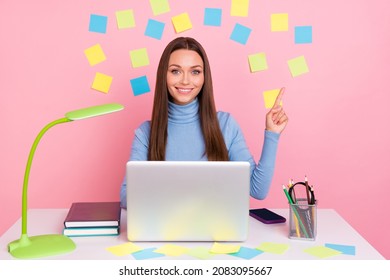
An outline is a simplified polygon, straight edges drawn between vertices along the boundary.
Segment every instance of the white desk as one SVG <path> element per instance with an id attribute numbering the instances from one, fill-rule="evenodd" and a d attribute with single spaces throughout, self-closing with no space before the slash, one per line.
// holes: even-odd
<path id="1" fill-rule="evenodd" d="M 360 235 L 335 211 L 331 209 L 318 209 L 318 224 L 316 241 L 307 241 L 293 240 L 288 238 L 288 209 L 271 209 L 276 212 L 287 218 L 287 222 L 283 224 L 266 225 L 250 217 L 249 224 L 249 235 L 246 242 L 231 242 L 231 244 L 235 244 L 252 248 L 256 248 L 263 242 L 273 242 L 289 244 L 290 248 L 282 255 L 267 253 L 259 254 L 255 259 L 279 260 L 296 259 L 319 259 L 304 252 L 303 250 L 310 247 L 323 245 L 326 243 L 331 243 L 356 246 L 356 255 L 354 256 L 341 254 L 327 259 L 337 260 L 346 259 L 357 260 L 384 259 L 384 257 L 378 252 Z M 106 259 L 119 260 L 134 259 L 131 255 L 120 257 L 114 255 L 106 250 L 105 248 L 127 242 L 126 221 L 126 211 L 122 209 L 121 226 L 121 233 L 119 236 L 85 237 L 76 237 L 72 238 L 76 244 L 76 250 L 68 254 L 47 258 L 48 259 L 71 259 L 75 260 L 86 259 L 90 260 L 95 259 Z M 54 233 L 61 233 L 63 228 L 63 221 L 69 209 L 33 209 L 28 211 L 28 232 L 29 236 Z M 21 218 L 11 228 L 0 237 L 0 259 L 14 259 L 7 251 L 7 244 L 12 241 L 20 237 L 21 229 Z M 168 242 L 190 248 L 200 246 L 212 247 L 213 242 Z M 163 242 L 137 242 L 136 244 L 144 248 L 160 247 L 166 243 Z M 195 259 L 188 255 L 183 255 L 178 257 L 166 257 L 155 259 Z M 228 259 L 233 260 L 239 258 L 228 255 L 216 255 L 213 259 Z"/>

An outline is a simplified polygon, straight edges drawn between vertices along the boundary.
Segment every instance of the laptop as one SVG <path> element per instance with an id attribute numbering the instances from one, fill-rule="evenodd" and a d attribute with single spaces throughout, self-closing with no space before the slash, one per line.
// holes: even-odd
<path id="1" fill-rule="evenodd" d="M 248 226 L 250 171 L 250 166 L 248 162 L 231 161 L 227 162 L 203 161 L 129 161 L 126 166 L 127 194 L 127 236 L 130 241 L 243 241 L 247 238 Z"/>

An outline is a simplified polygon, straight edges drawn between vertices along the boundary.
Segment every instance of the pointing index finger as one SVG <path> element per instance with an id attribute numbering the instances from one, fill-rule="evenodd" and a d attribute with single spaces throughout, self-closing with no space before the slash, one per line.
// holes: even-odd
<path id="1" fill-rule="evenodd" d="M 275 108 L 279 106 L 282 100 L 283 94 L 284 96 L 285 87 L 282 87 L 279 92 L 278 96 L 277 96 L 273 106 L 273 108 Z"/>

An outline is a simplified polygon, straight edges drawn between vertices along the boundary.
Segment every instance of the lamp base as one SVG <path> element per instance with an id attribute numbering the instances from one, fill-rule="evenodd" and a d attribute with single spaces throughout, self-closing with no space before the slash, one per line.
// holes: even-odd
<path id="1" fill-rule="evenodd" d="M 22 234 L 21 238 L 17 240 L 13 241 L 8 244 L 8 250 L 10 254 L 16 258 L 25 259 L 46 257 L 55 255 L 64 254 L 73 251 L 76 247 L 75 243 L 68 237 L 63 235 L 57 234 L 53 234 L 43 235 L 28 237 L 27 234 Z"/>

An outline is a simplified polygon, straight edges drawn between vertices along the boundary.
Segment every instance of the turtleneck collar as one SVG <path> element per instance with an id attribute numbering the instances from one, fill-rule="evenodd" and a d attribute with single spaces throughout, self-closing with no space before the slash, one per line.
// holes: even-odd
<path id="1" fill-rule="evenodd" d="M 168 108 L 168 120 L 169 122 L 178 123 L 182 124 L 189 123 L 196 121 L 200 118 L 198 113 L 199 109 L 199 103 L 197 98 L 195 98 L 191 103 L 184 105 L 179 105 L 169 101 Z"/>

